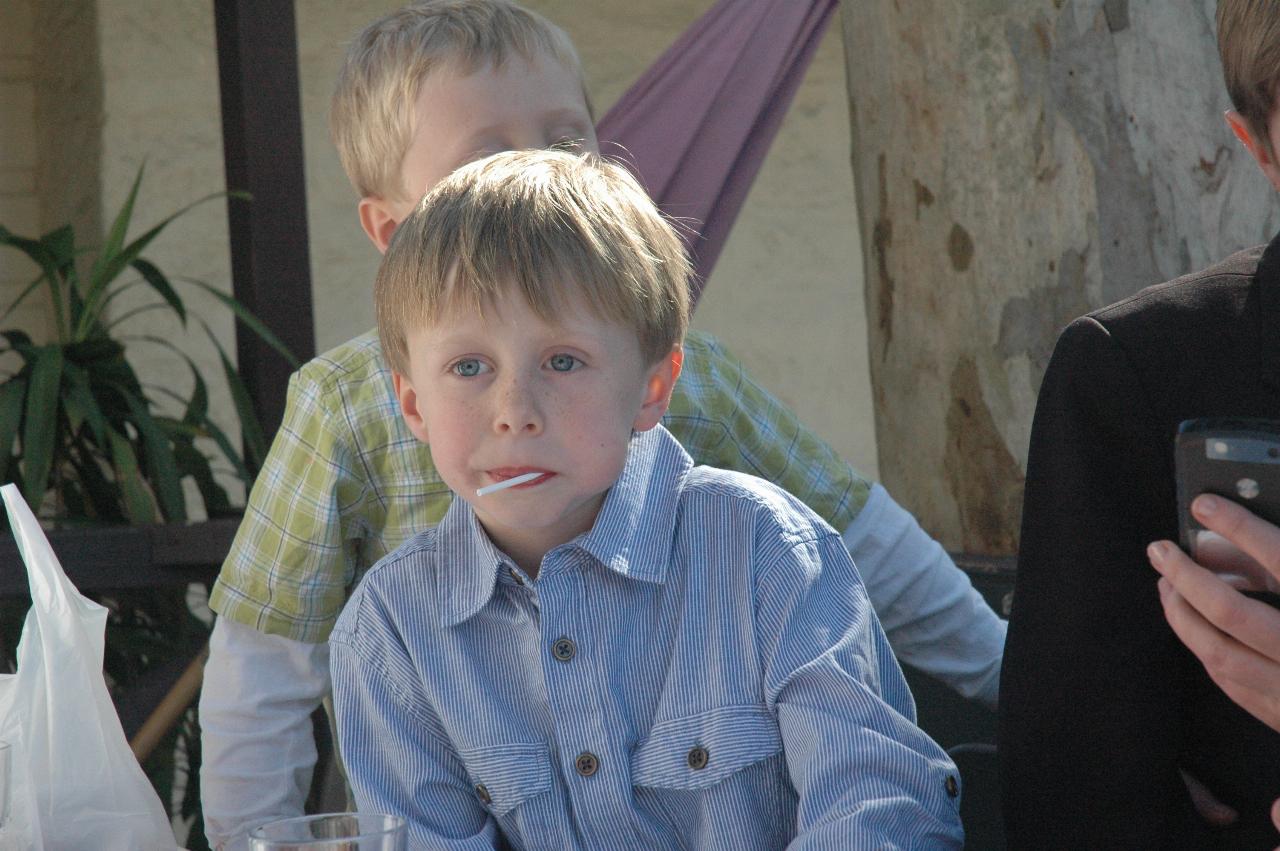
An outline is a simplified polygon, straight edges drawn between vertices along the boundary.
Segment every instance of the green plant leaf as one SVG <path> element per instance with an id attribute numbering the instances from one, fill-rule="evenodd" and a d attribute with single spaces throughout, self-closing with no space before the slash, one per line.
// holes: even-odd
<path id="1" fill-rule="evenodd" d="M 171 306 L 182 322 L 184 328 L 186 324 L 187 316 L 184 304 L 163 273 L 149 261 L 139 257 L 133 260 L 130 265 L 140 273 L 145 281 Z"/>
<path id="2" fill-rule="evenodd" d="M 83 361 L 82 364 L 89 374 L 91 385 L 102 409 L 109 421 L 115 422 L 128 417 L 128 407 L 123 397 L 129 394 L 144 396 L 140 383 L 132 367 L 124 356 L 122 347 L 116 356 L 105 356 Z"/>
<path id="3" fill-rule="evenodd" d="M 36 282 L 45 281 L 49 285 L 56 329 L 59 339 L 64 339 L 68 324 L 65 320 L 58 259 L 48 245 L 42 240 L 34 240 L 18 236 L 0 225 L 0 245 L 7 245 L 20 251 L 39 266 L 42 273 Z M 24 300 L 35 287 L 31 286 L 20 294 L 5 312 L 5 316 Z"/>
<path id="4" fill-rule="evenodd" d="M 253 485 L 253 474 L 248 467 L 224 431 L 220 429 L 213 421 L 206 417 L 204 422 L 200 424 L 202 438 L 210 438 L 223 452 L 223 456 L 232 467 L 236 468 L 236 476 L 247 485 Z"/>
<path id="5" fill-rule="evenodd" d="M 143 481 L 135 452 L 129 441 L 112 428 L 109 432 L 111 457 L 117 483 L 121 490 L 125 515 L 130 522 L 136 524 L 154 523 L 156 519 L 155 508 L 150 494 Z"/>
<path id="6" fill-rule="evenodd" d="M 183 278 L 182 280 L 200 288 L 211 294 L 235 313 L 236 317 L 265 342 L 282 355 L 295 370 L 301 364 L 288 348 L 265 324 L 236 299 L 204 282 L 190 278 Z"/>
<path id="7" fill-rule="evenodd" d="M 122 358 L 124 353 L 124 346 L 118 341 L 105 337 L 92 337 L 80 342 L 68 345 L 64 349 L 67 360 L 71 361 L 79 365 L 88 367 L 95 362 Z"/>
<path id="8" fill-rule="evenodd" d="M 0 224 L 0 245 L 7 245 L 21 251 L 40 267 L 45 275 L 55 274 L 57 269 L 57 260 L 49 249 L 42 241 L 18 236 Z"/>
<path id="9" fill-rule="evenodd" d="M 126 519 L 122 511 L 123 499 L 121 490 L 115 483 L 108 479 L 99 465 L 97 452 L 84 440 L 78 438 L 74 444 L 74 452 L 70 454 L 71 463 L 93 510 L 93 516 L 101 520 L 122 521 Z M 110 452 L 109 441 L 104 441 L 102 453 Z"/>
<path id="10" fill-rule="evenodd" d="M 220 342 L 206 323 L 202 322 L 204 329 L 218 352 L 219 356 L 241 427 L 241 435 L 246 448 L 248 466 L 255 471 L 260 468 L 266 453 L 266 441 L 246 387 L 235 367 L 229 359 Z"/>
<path id="11" fill-rule="evenodd" d="M 131 419 L 138 431 L 145 451 L 146 471 L 166 520 L 173 522 L 184 522 L 187 518 L 184 498 L 180 479 L 170 440 L 156 423 L 145 400 L 130 394 L 126 396 L 131 412 Z"/>
<path id="12" fill-rule="evenodd" d="M 121 251 L 145 169 L 145 160 L 139 167 L 125 202 L 117 213 L 104 244 L 93 266 L 90 278 L 92 291 L 97 285 L 106 268 L 118 257 Z"/>
<path id="13" fill-rule="evenodd" d="M 46 273 L 41 273 L 16 296 L 0 315 L 0 323 L 6 319 L 25 301 L 27 297 L 46 281 L 47 277 Z"/>
<path id="14" fill-rule="evenodd" d="M 193 377 L 195 382 L 191 398 L 188 402 L 183 417 L 184 422 L 194 424 L 205 422 L 208 418 L 208 394 L 207 387 L 202 377 L 192 364 Z"/>
<path id="15" fill-rule="evenodd" d="M 68 300 L 71 310 L 70 324 L 74 325 L 77 320 L 76 313 L 81 306 L 78 288 L 79 284 L 76 263 L 77 253 L 73 228 L 69 223 L 47 233 L 41 237 L 41 242 L 49 251 L 57 267 L 57 280 L 66 284 Z"/>
<path id="16" fill-rule="evenodd" d="M 189 444 L 175 444 L 175 453 L 181 472 L 192 477 L 200 492 L 207 513 L 211 516 L 216 513 L 226 512 L 231 507 L 225 490 L 217 484 L 213 476 L 209 459 Z"/>
<path id="17" fill-rule="evenodd" d="M 199 205 L 213 199 L 225 196 L 226 192 L 217 192 L 205 196 L 187 205 L 164 219 L 145 233 L 117 251 L 109 253 L 104 249 L 90 279 L 89 291 L 85 296 L 86 306 L 85 311 L 75 329 L 75 339 L 80 339 L 87 335 L 94 323 L 98 322 L 102 303 L 106 297 L 109 284 L 140 255 L 143 250 L 174 220 Z"/>
<path id="18" fill-rule="evenodd" d="M 63 350 L 54 343 L 39 348 L 34 360 L 26 399 L 23 435 L 23 457 L 26 487 L 23 496 L 35 512 L 43 499 L 52 465 L 57 428 L 58 399 L 63 369 Z"/>
<path id="19" fill-rule="evenodd" d="M 163 310 L 168 306 L 159 302 L 154 302 L 134 308 L 112 319 L 110 322 L 103 325 L 103 330 L 108 331 L 140 314 L 157 310 Z"/>
<path id="20" fill-rule="evenodd" d="M 74 269 L 77 252 L 75 246 L 74 231 L 70 223 L 54 229 L 41 237 L 40 241 L 46 248 L 58 268 L 65 273 L 66 269 Z"/>
<path id="21" fill-rule="evenodd" d="M 167 348 L 186 361 L 191 372 L 193 380 L 193 390 L 191 398 L 187 399 L 166 387 L 156 387 L 155 390 L 183 404 L 185 408 L 184 422 L 195 424 L 207 420 L 208 406 L 208 395 L 207 386 L 195 362 L 189 356 L 170 341 L 153 335 L 129 335 L 126 339 L 147 342 Z"/>
<path id="22" fill-rule="evenodd" d="M 94 396 L 88 372 L 80 366 L 68 360 L 64 367 L 67 380 L 67 390 L 63 399 L 72 428 L 73 433 L 78 431 L 82 423 L 87 421 L 97 445 L 105 451 L 108 446 L 107 429 L 107 422 Z"/>
<path id="23" fill-rule="evenodd" d="M 22 418 L 28 379 L 20 375 L 0 385 L 0 482 L 7 482 L 10 463 L 13 457 L 14 444 Z"/>
<path id="24" fill-rule="evenodd" d="M 11 348 L 22 356 L 29 363 L 36 353 L 36 349 L 30 337 L 24 332 L 16 330 L 10 330 L 12 331 L 0 332 L 0 337 L 2 337 L 9 343 Z"/>

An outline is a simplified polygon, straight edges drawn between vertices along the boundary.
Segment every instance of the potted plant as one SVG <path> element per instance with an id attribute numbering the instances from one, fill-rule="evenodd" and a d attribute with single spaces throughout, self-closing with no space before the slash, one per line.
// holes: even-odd
<path id="1" fill-rule="evenodd" d="M 142 255 L 171 222 L 195 206 L 223 195 L 217 192 L 193 202 L 129 241 L 127 236 L 143 173 L 141 168 L 100 249 L 82 250 L 70 224 L 35 238 L 19 236 L 0 225 L 0 244 L 21 251 L 37 265 L 39 273 L 0 314 L 1 329 L 20 305 L 41 291 L 49 298 L 54 331 L 52 340 L 38 342 L 22 329 L 0 330 L 1 350 L 19 367 L 0 379 L 0 480 L 18 483 L 28 504 L 44 519 L 66 524 L 183 522 L 190 517 L 182 480 L 193 480 L 209 517 L 232 510 L 206 449 L 248 485 L 265 454 L 265 441 L 240 376 L 204 319 L 190 315 L 174 281 L 208 294 L 296 365 L 296 360 L 273 334 L 235 299 L 201 281 L 170 278 Z M 95 595 L 110 610 L 104 672 L 119 707 L 121 696 L 145 683 L 149 673 L 183 662 L 207 640 L 207 626 L 191 614 L 185 602 L 186 589 L 169 587 Z M 165 804 L 196 823 L 188 847 L 205 847 L 198 810 L 199 731 L 192 707 L 143 764 Z M 151 334 L 130 332 L 130 319 L 154 311 L 170 312 L 184 325 L 198 321 L 217 350 L 223 380 L 228 381 L 245 448 L 244 456 L 210 416 L 208 383 L 195 361 L 171 341 Z M 143 384 L 126 358 L 128 345 L 162 345 L 188 364 L 193 381 L 189 395 Z M 10 667 L 26 600 L 0 600 L 0 646 Z M 122 292 L 143 287 L 155 298 L 140 306 L 113 316 L 110 309 Z M 171 783 L 184 774 L 188 792 L 175 803 Z M 174 755 L 185 756 L 186 766 L 175 766 Z"/>
<path id="2" fill-rule="evenodd" d="M 142 168 L 92 263 L 83 263 L 71 225 L 62 226 L 37 239 L 19 237 L 0 225 L 0 243 L 22 251 L 41 271 L 0 316 L 0 329 L 16 307 L 43 287 L 51 303 L 56 339 L 39 345 L 20 329 L 0 332 L 23 366 L 0 383 L 0 480 L 17 482 L 32 509 L 40 511 L 49 492 L 54 504 L 45 510 L 64 520 L 91 519 L 142 523 L 188 519 L 181 479 L 192 477 L 210 514 L 228 508 L 226 492 L 215 482 L 210 461 L 196 446 L 197 438 L 210 438 L 237 475 L 247 483 L 265 453 L 265 442 L 244 386 L 222 346 L 203 319 L 197 318 L 218 351 L 224 378 L 229 383 L 248 456 L 245 461 L 209 415 L 207 383 L 192 359 L 168 340 L 153 335 L 124 333 L 120 326 L 141 312 L 166 309 L 186 325 L 190 316 L 170 279 L 141 254 L 176 217 L 222 193 L 207 196 L 171 215 L 128 243 L 125 239 L 142 176 Z M 163 413 L 156 399 L 146 393 L 124 354 L 129 342 L 165 346 L 188 363 L 194 380 L 190 397 L 183 398 L 168 388 L 154 388 L 158 394 L 182 405 L 181 413 Z M 183 279 L 183 283 L 213 295 L 253 331 L 296 364 L 284 345 L 235 299 L 201 281 Z M 149 287 L 157 300 L 109 320 L 106 310 L 120 293 L 137 286 Z"/>

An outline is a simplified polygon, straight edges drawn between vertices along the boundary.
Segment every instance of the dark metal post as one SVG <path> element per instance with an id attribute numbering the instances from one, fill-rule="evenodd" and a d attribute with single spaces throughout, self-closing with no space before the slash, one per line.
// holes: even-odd
<path id="1" fill-rule="evenodd" d="M 304 362 L 315 355 L 308 244 L 294 0 L 214 0 L 227 188 L 250 192 L 253 201 L 228 200 L 234 294 Z M 281 423 L 290 364 L 238 322 L 236 330 L 238 367 L 269 441 Z"/>

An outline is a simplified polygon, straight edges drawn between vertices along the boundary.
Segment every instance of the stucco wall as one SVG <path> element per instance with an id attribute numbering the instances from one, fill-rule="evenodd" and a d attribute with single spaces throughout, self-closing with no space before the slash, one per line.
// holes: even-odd
<path id="1" fill-rule="evenodd" d="M 36 235 L 40 228 L 40 203 L 36 188 L 37 176 L 35 51 L 32 8 L 26 0 L 0 4 L 0 31 L 11 35 L 0 40 L 0 224 L 21 235 Z M 0 250 L 0 310 L 7 306 L 39 270 L 14 250 Z M 29 328 L 37 335 L 47 334 L 46 320 L 48 313 L 42 302 L 32 299 L 24 309 L 0 323 L 0 328 L 19 327 Z M 9 359 L 0 359 L 0 366 L 7 370 L 13 366 Z"/>
<path id="2" fill-rule="evenodd" d="M 715 273 L 694 323 L 722 337 L 766 386 L 794 407 L 806 422 L 865 472 L 875 475 L 876 455 L 865 348 L 859 251 L 850 164 L 844 73 L 838 21 L 828 33 Z M 14 205 L 35 223 L 40 207 L 31 194 L 59 195 L 57 174 L 78 165 L 97 175 L 104 220 L 116 211 L 142 161 L 148 169 L 135 215 L 135 232 L 224 183 L 212 3 L 131 0 L 126 3 L 96 3 L 101 103 L 91 118 L 102 125 L 96 151 L 69 110 L 59 119 L 75 133 L 38 133 L 29 115 L 35 108 L 34 84 L 9 80 L 29 73 L 31 37 L 5 40 L 0 52 L 0 152 L 7 170 L 0 171 L 0 205 Z M 310 237 L 318 348 L 324 350 L 372 326 L 371 286 L 378 256 L 358 227 L 354 197 L 328 139 L 326 119 L 329 94 L 344 42 L 366 22 L 401 3 L 365 0 L 338 4 L 300 1 L 297 5 Z M 530 5 L 566 25 L 583 54 L 594 100 L 601 112 L 712 1 L 534 0 Z M 172 276 L 193 276 L 230 290 L 225 204 L 215 200 L 176 221 L 147 254 Z M 185 331 L 156 312 L 136 319 L 138 333 L 165 336 L 193 355 L 210 376 L 218 373 L 216 354 L 197 324 Z M 132 358 L 148 382 L 186 392 L 189 370 L 183 360 L 156 346 L 140 346 Z M 30 33 L 35 14 L 55 15 L 53 0 L 21 0 L 3 5 L 0 26 L 6 32 Z M 189 293 L 192 312 L 209 318 L 214 331 L 231 351 L 231 322 L 208 298 Z M 42 191 L 11 199 L 10 186 L 28 186 L 41 161 L 59 163 Z M 229 413 L 227 393 L 217 384 L 212 407 Z M 56 209 L 73 210 L 85 201 L 64 199 Z M 0 279 L 15 276 L 11 265 L 0 265 Z M 121 298 L 117 314 L 140 303 Z M 48 152 L 37 157 L 37 138 Z"/>

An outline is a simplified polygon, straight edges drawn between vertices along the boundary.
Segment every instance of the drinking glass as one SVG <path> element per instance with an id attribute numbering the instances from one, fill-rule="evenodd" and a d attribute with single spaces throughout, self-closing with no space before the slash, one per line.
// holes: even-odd
<path id="1" fill-rule="evenodd" d="M 250 851 L 407 851 L 407 834 L 404 820 L 395 816 L 372 813 L 317 814 L 316 815 L 290 818 L 269 823 L 250 832 L 249 837 Z"/>

